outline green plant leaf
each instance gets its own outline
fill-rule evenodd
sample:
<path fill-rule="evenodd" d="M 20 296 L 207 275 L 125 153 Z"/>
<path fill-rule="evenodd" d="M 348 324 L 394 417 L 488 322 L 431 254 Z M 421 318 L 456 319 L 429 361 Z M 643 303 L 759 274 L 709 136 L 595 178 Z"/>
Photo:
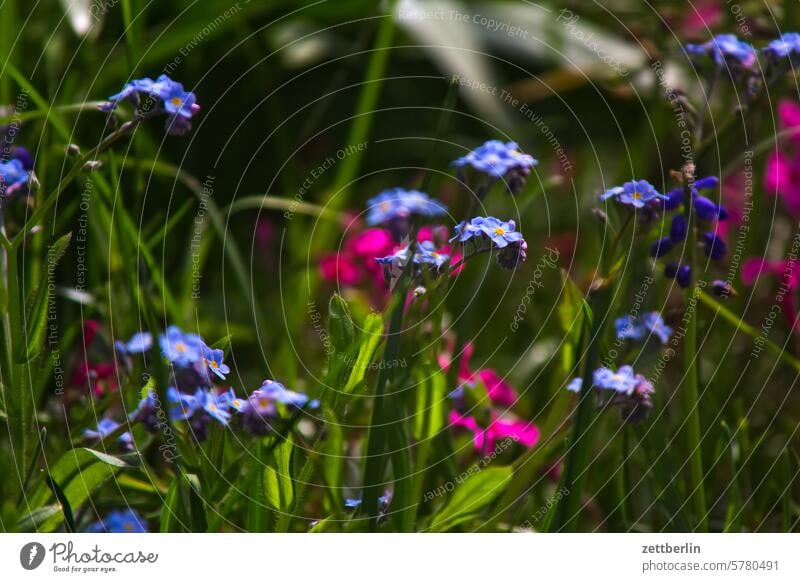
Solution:
<path fill-rule="evenodd" d="M 444 532 L 474 517 L 501 493 L 512 477 L 512 467 L 491 467 L 466 478 L 463 482 L 455 484 L 455 488 L 452 495 L 447 503 L 433 518 L 430 525 L 430 530 L 434 532 Z"/>

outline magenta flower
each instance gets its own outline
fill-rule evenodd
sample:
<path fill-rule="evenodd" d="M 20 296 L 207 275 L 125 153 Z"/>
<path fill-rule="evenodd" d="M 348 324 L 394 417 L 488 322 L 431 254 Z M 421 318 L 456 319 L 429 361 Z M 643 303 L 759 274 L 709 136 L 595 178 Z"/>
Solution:
<path fill-rule="evenodd" d="M 789 139 L 785 147 L 772 152 L 767 161 L 764 179 L 764 185 L 767 193 L 780 196 L 788 211 L 795 217 L 800 216 L 800 105 L 789 101 L 781 101 L 778 110 L 781 128 L 785 130 L 798 130 Z"/>
<path fill-rule="evenodd" d="M 744 261 L 741 270 L 742 281 L 747 285 L 753 285 L 756 279 L 766 274 L 777 277 L 780 285 L 785 285 L 788 290 L 784 299 L 781 303 L 787 323 L 794 333 L 800 333 L 800 305 L 797 290 L 800 285 L 800 266 L 796 259 L 777 261 L 771 261 L 758 257 L 751 257 Z"/>
<path fill-rule="evenodd" d="M 458 411 L 452 410 L 449 416 L 451 426 L 465 428 L 473 433 L 473 440 L 476 450 L 485 454 L 494 450 L 498 440 L 510 438 L 526 447 L 531 448 L 538 442 L 540 435 L 539 429 L 532 422 L 500 418 L 493 412 L 489 426 L 485 428 L 480 426 L 474 417 L 460 414 Z"/>

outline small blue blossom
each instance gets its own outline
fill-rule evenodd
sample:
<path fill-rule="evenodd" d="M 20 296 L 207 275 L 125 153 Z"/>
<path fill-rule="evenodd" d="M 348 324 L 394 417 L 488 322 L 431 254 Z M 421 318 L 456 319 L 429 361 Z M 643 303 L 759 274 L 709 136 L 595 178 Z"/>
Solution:
<path fill-rule="evenodd" d="M 480 228 L 484 234 L 488 237 L 497 248 L 504 248 L 511 243 L 517 243 L 523 240 L 522 234 L 516 231 L 516 226 L 513 220 L 505 222 L 493 217 L 487 217 L 481 224 Z"/>
<path fill-rule="evenodd" d="M 225 392 L 219 395 L 219 399 L 221 399 L 225 404 L 227 406 L 239 412 L 243 412 L 247 407 L 248 403 L 247 399 L 240 398 L 235 395 L 233 388 L 229 388 L 228 392 Z"/>
<path fill-rule="evenodd" d="M 306 394 L 296 392 L 288 389 L 281 383 L 270 380 L 265 380 L 262 385 L 259 391 L 272 400 L 280 403 L 286 405 L 294 406 L 300 408 L 307 405 L 311 408 L 316 408 L 320 403 L 316 400 L 310 400 Z"/>
<path fill-rule="evenodd" d="M 595 370 L 593 377 L 593 384 L 599 388 L 613 390 L 624 394 L 631 394 L 634 390 L 639 382 L 631 366 L 621 366 L 616 372 L 604 367 Z"/>
<path fill-rule="evenodd" d="M 133 509 L 125 509 L 123 510 L 113 510 L 107 515 L 105 519 L 92 524 L 86 529 L 87 533 L 148 533 L 148 523 Z"/>
<path fill-rule="evenodd" d="M 204 344 L 199 335 L 195 334 L 186 334 L 179 328 L 173 325 L 168 327 L 165 335 L 160 336 L 159 343 L 163 354 L 172 364 L 180 366 L 189 366 L 202 359 Z"/>
<path fill-rule="evenodd" d="M 718 68 L 728 67 L 735 73 L 745 69 L 750 69 L 757 63 L 756 50 L 748 43 L 741 41 L 733 34 L 720 34 L 703 44 L 689 44 L 685 46 L 685 50 L 695 64 L 702 64 L 703 59 L 710 58 Z"/>
<path fill-rule="evenodd" d="M 119 341 L 115 342 L 115 347 L 120 354 L 135 354 L 147 352 L 153 347 L 153 336 L 148 332 L 137 332 L 126 342 Z"/>
<path fill-rule="evenodd" d="M 454 229 L 454 235 L 448 242 L 454 242 L 457 240 L 462 243 L 474 237 L 481 237 L 485 234 L 482 226 L 487 219 L 483 217 L 476 217 L 471 219 L 468 223 L 462 222 L 456 225 Z"/>
<path fill-rule="evenodd" d="M 413 263 L 417 265 L 429 264 L 434 265 L 438 268 L 445 264 L 450 258 L 448 254 L 438 252 L 431 241 L 425 241 L 416 245 L 413 261 Z M 409 251 L 409 247 L 405 247 L 386 257 L 374 258 L 377 263 L 399 269 L 403 269 L 408 263 Z"/>
<path fill-rule="evenodd" d="M 451 166 L 459 168 L 469 166 L 493 179 L 505 178 L 511 181 L 525 178 L 538 162 L 532 156 L 520 152 L 518 145 L 514 142 L 504 142 L 497 140 L 489 140 L 466 155 L 452 162 Z M 518 190 L 519 184 L 513 184 L 512 190 Z"/>
<path fill-rule="evenodd" d="M 704 250 L 706 255 L 713 260 L 718 260 L 723 259 L 727 251 L 726 245 L 722 239 L 712 232 L 706 232 L 703 236 Z"/>
<path fill-rule="evenodd" d="M 215 375 L 224 380 L 229 372 L 230 374 L 230 369 L 223 361 L 224 352 L 220 349 L 213 349 L 204 345 L 202 348 L 203 358 L 209 368 Z"/>
<path fill-rule="evenodd" d="M 0 162 L 0 197 L 9 197 L 17 193 L 27 189 L 30 177 L 29 172 L 25 170 L 23 164 L 20 160 L 15 158 L 5 162 Z"/>
<path fill-rule="evenodd" d="M 200 110 L 194 93 L 186 91 L 181 83 L 173 81 L 168 75 L 163 74 L 155 81 L 148 77 L 131 81 L 118 93 L 109 97 L 109 101 L 101 105 L 100 109 L 104 111 L 112 111 L 121 101 L 128 101 L 138 105 L 142 94 L 157 100 L 157 112 L 167 113 L 166 128 L 171 135 L 182 135 L 191 129 L 190 119 Z"/>
<path fill-rule="evenodd" d="M 576 376 L 566 387 L 567 390 L 575 393 L 579 393 L 582 389 L 583 379 Z"/>
<path fill-rule="evenodd" d="M 651 256 L 657 258 L 662 257 L 667 254 L 672 250 L 673 246 L 673 240 L 669 237 L 665 237 L 656 241 L 651 245 L 650 252 Z"/>
<path fill-rule="evenodd" d="M 86 429 L 83 434 L 85 438 L 93 440 L 102 440 L 119 428 L 120 424 L 112 419 L 108 418 L 101 419 L 97 426 L 97 430 Z M 127 447 L 132 446 L 133 440 L 130 432 L 124 432 L 117 438 L 121 443 Z"/>
<path fill-rule="evenodd" d="M 688 225 L 685 216 L 682 214 L 676 214 L 671 221 L 670 234 L 669 238 L 671 242 L 677 244 L 685 239 L 688 232 Z"/>
<path fill-rule="evenodd" d="M 638 209 L 643 208 L 653 201 L 661 201 L 665 199 L 647 180 L 635 180 L 624 183 L 623 186 L 614 187 L 608 190 L 599 198 L 605 200 L 612 198 L 625 205 L 631 206 Z"/>
<path fill-rule="evenodd" d="M 198 389 L 194 396 L 197 403 L 197 409 L 202 409 L 209 416 L 223 425 L 227 425 L 231 415 L 229 411 L 230 407 L 230 400 L 228 394 L 217 394 L 211 390 L 202 389 Z"/>
<path fill-rule="evenodd" d="M 415 190 L 407 190 L 400 188 L 385 190 L 375 197 L 368 200 L 367 205 L 368 210 L 366 220 L 369 225 L 385 224 L 397 220 L 407 220 L 413 215 L 428 217 L 440 216 L 447 213 L 447 208 L 441 203 L 431 198 L 425 193 Z"/>
<path fill-rule="evenodd" d="M 345 508 L 350 509 L 356 509 L 362 505 L 362 500 L 359 496 L 358 498 L 345 498 L 344 503 Z M 386 494 L 379 497 L 378 500 L 379 511 L 385 511 L 388 507 L 391 500 L 391 495 Z"/>
<path fill-rule="evenodd" d="M 780 38 L 770 42 L 762 51 L 772 63 L 778 61 L 800 55 L 800 34 L 793 32 L 783 34 Z"/>
<path fill-rule="evenodd" d="M 651 313 L 644 314 L 641 319 L 643 327 L 652 334 L 656 336 L 662 344 L 667 344 L 672 333 L 672 329 L 668 326 L 665 323 L 662 316 L 657 312 L 649 312 Z"/>
<path fill-rule="evenodd" d="M 645 330 L 637 318 L 631 315 L 626 315 L 615 320 L 614 325 L 615 325 L 616 335 L 617 339 L 628 339 L 639 340 L 644 337 Z"/>

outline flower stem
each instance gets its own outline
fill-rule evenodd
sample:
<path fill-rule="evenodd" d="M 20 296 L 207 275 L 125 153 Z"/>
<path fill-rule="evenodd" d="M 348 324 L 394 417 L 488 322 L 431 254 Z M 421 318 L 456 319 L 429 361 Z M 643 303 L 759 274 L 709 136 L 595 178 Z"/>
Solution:
<path fill-rule="evenodd" d="M 696 530 L 706 531 L 706 504 L 703 479 L 703 465 L 702 461 L 697 360 L 699 356 L 697 345 L 697 313 L 689 313 L 686 334 L 683 343 L 685 386 L 681 391 L 686 419 L 689 459 L 690 489 L 687 500 L 693 505 L 696 513 Z M 685 249 L 686 263 L 691 268 L 691 280 L 686 290 L 686 310 L 693 309 L 698 299 L 696 282 L 697 278 L 696 252 L 697 238 L 692 200 L 693 169 L 684 166 L 684 211 L 688 226 L 688 235 Z"/>

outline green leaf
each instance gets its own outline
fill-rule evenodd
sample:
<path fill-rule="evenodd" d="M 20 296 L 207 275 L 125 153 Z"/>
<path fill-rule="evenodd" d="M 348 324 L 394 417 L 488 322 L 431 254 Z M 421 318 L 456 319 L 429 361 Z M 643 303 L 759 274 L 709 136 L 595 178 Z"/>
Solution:
<path fill-rule="evenodd" d="M 38 355 L 43 347 L 46 328 L 51 286 L 48 278 L 53 276 L 53 272 L 58 262 L 63 255 L 71 239 L 71 233 L 67 233 L 56 241 L 49 249 L 47 254 L 46 267 L 43 271 L 38 285 L 30 294 L 28 300 L 28 307 L 24 324 L 25 330 L 25 341 L 16 343 L 16 350 L 15 359 L 17 363 L 24 364 L 30 361 Z"/>
<path fill-rule="evenodd" d="M 377 349 L 383 337 L 384 327 L 384 321 L 382 315 L 378 313 L 372 313 L 366 317 L 362 328 L 362 332 L 357 356 L 351 370 L 347 381 L 342 390 L 345 393 L 350 393 L 363 381 L 375 355 Z"/>
<path fill-rule="evenodd" d="M 284 512 L 290 509 L 294 497 L 293 484 L 291 477 L 291 456 L 293 448 L 293 440 L 288 436 L 285 441 L 274 447 L 265 460 L 266 465 L 263 470 L 263 491 L 265 500 L 268 506 L 278 511 Z"/>
<path fill-rule="evenodd" d="M 332 296 L 329 302 L 329 317 L 328 328 L 330 336 L 332 352 L 332 357 L 341 356 L 348 353 L 353 350 L 355 339 L 355 332 L 352 317 L 347 302 L 337 293 Z"/>
<path fill-rule="evenodd" d="M 61 505 L 57 503 L 44 506 L 36 509 L 25 515 L 17 524 L 20 531 L 40 531 L 43 525 L 62 512 Z"/>
<path fill-rule="evenodd" d="M 180 474 L 171 482 L 161 513 L 161 525 L 160 529 L 161 533 L 174 532 L 206 532 L 208 528 L 204 502 L 202 498 L 199 480 L 195 474 Z"/>
<path fill-rule="evenodd" d="M 59 492 L 66 500 L 73 511 L 78 509 L 91 495 L 95 489 L 111 478 L 121 469 L 131 467 L 131 465 L 116 457 L 87 448 L 70 449 L 52 466 L 43 483 L 38 486 L 31 497 L 31 507 L 38 508 L 45 505 L 52 497 L 52 483 L 56 484 Z M 39 526 L 39 531 L 44 532 L 52 531 L 64 520 L 64 515 L 54 515 Z"/>
<path fill-rule="evenodd" d="M 430 531 L 437 532 L 444 532 L 474 517 L 500 494 L 509 482 L 512 476 L 512 467 L 494 467 L 482 470 L 473 475 L 466 477 L 461 483 L 455 483 L 453 494 L 446 505 L 433 518 L 430 525 Z"/>

